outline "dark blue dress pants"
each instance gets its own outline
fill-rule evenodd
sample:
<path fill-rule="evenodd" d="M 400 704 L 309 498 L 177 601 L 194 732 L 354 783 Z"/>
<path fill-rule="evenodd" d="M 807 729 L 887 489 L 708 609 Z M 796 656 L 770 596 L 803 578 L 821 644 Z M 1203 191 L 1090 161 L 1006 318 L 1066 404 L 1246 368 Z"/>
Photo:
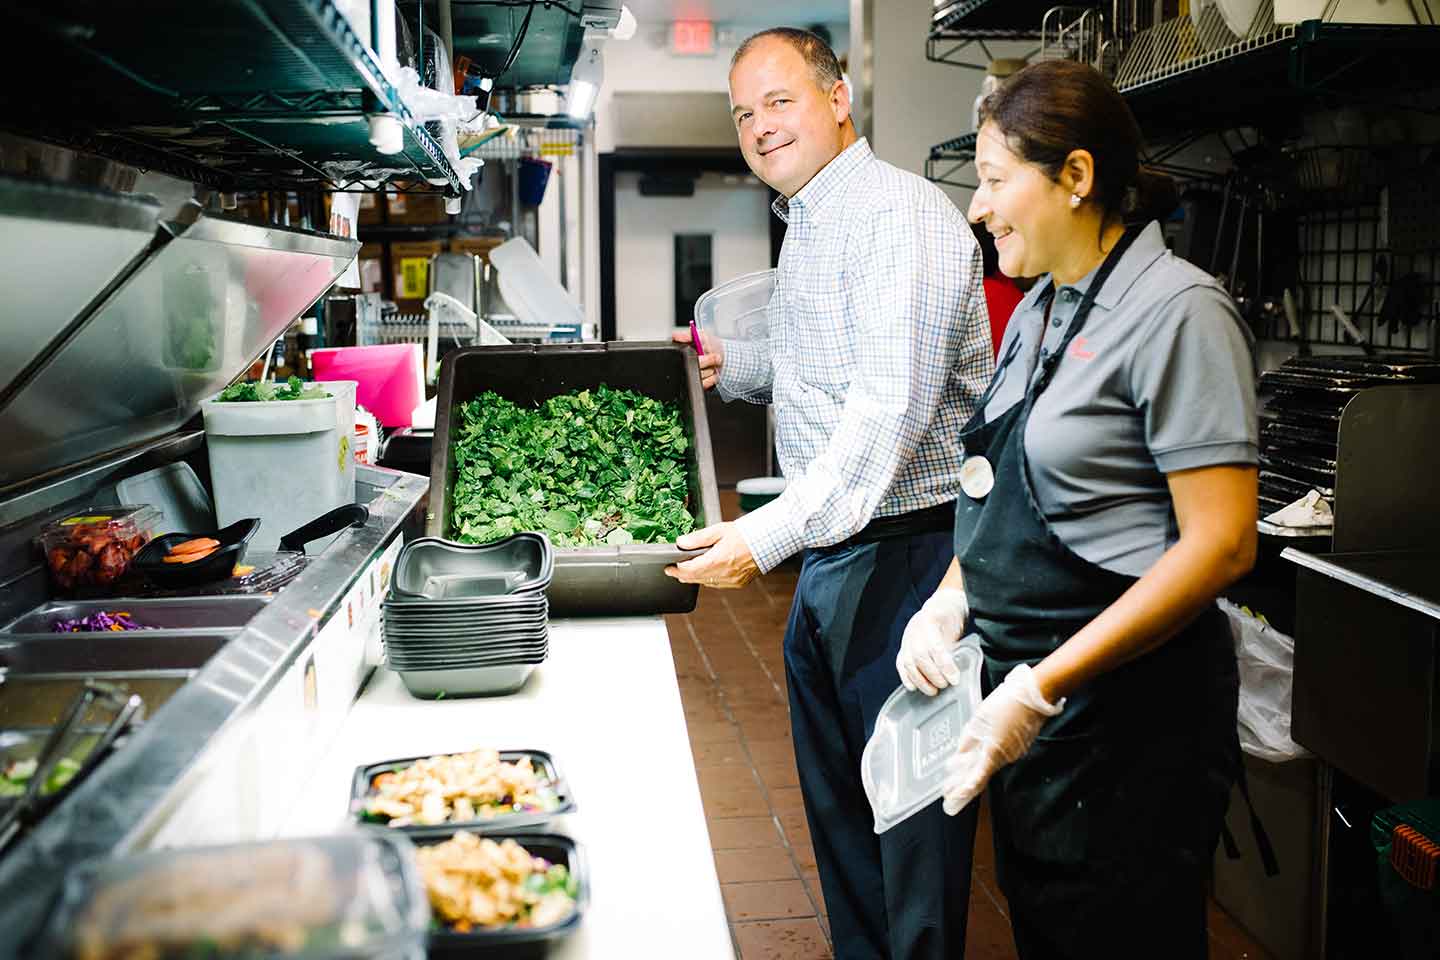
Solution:
<path fill-rule="evenodd" d="M 787 628 L 784 649 L 795 755 L 837 960 L 922 960 L 963 957 L 976 812 L 975 804 L 953 817 L 944 816 L 939 800 L 882 835 L 874 834 L 873 815 L 860 780 L 861 756 L 882 704 L 899 685 L 895 662 L 905 624 L 937 586 L 954 555 L 950 533 L 929 533 L 806 552 Z"/>

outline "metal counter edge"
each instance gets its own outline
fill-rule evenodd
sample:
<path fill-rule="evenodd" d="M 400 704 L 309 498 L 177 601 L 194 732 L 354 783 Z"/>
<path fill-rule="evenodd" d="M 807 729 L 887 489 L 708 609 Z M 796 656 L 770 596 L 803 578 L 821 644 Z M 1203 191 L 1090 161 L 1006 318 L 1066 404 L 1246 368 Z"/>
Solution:
<path fill-rule="evenodd" d="M 330 617 L 341 612 L 342 599 L 361 570 L 397 535 L 418 532 L 430 484 L 425 477 L 361 466 L 359 478 L 377 488 L 368 525 L 350 531 L 295 579 L 149 721 L 124 750 L 111 758 L 0 861 L 0 956 L 20 956 L 39 931 L 68 867 L 89 858 L 123 853 L 143 846 L 185 796 L 187 774 L 201 768 L 204 757 L 225 727 L 256 706 L 309 645 Z"/>

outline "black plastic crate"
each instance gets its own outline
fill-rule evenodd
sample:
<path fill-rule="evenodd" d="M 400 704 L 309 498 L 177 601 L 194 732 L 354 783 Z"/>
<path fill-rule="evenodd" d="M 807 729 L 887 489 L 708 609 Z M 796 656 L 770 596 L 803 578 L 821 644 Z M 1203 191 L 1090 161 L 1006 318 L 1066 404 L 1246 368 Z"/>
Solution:
<path fill-rule="evenodd" d="M 568 392 L 601 386 L 633 390 L 680 407 L 690 443 L 688 478 L 690 509 L 698 529 L 721 521 L 710 435 L 697 361 L 690 349 L 670 342 L 627 342 L 623 343 L 480 347 L 459 350 L 445 357 L 440 368 L 435 436 L 432 448 L 430 507 L 426 532 L 431 536 L 447 538 L 453 477 L 450 442 L 459 420 L 452 416 L 457 406 L 489 390 L 519 404 L 535 404 Z M 667 544 L 633 544 L 617 547 L 555 548 L 554 576 L 548 590 L 552 616 L 682 613 L 694 610 L 699 588 L 666 577 L 664 567 L 699 554 Z"/>

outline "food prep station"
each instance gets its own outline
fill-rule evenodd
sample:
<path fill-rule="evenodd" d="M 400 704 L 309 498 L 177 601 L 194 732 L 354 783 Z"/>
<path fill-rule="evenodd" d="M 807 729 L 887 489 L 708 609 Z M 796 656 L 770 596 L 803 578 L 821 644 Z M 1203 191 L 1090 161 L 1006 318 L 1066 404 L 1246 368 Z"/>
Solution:
<path fill-rule="evenodd" d="M 38 537 L 51 523 L 119 503 L 118 485 L 140 474 L 184 463 L 211 486 L 199 403 L 230 381 L 333 282 L 355 253 L 355 242 L 300 230 L 238 223 L 185 203 L 178 210 L 78 187 L 0 178 L 0 250 L 6 289 L 32 293 L 3 323 L 7 337 L 0 400 L 0 629 L 0 749 L 6 762 L 33 759 L 86 685 L 100 684 L 71 741 L 81 753 L 112 727 L 96 710 L 113 693 L 131 710 L 100 761 L 22 821 L 0 851 L 0 956 L 34 950 L 67 877 L 83 861 L 141 852 L 385 828 L 358 825 L 351 794 L 357 768 L 401 758 L 492 748 L 545 750 L 563 770 L 574 807 L 526 828 L 539 849 L 584 851 L 583 911 L 549 947 L 554 956 L 671 956 L 678 943 L 693 957 L 733 957 L 664 621 L 654 613 L 694 605 L 694 588 L 653 593 L 629 578 L 632 561 L 657 578 L 674 548 L 614 547 L 556 561 L 576 568 L 582 580 L 565 618 L 549 624 L 549 656 L 517 693 L 495 697 L 418 699 L 385 664 L 380 615 L 403 544 L 438 528 L 436 497 L 426 477 L 363 465 L 356 470 L 354 500 L 364 521 L 310 543 L 307 555 L 250 551 L 257 574 L 166 591 L 135 575 L 75 586 L 75 596 L 63 596 Z M 699 522 L 719 516 L 701 404 L 688 429 L 705 456 L 692 465 L 690 481 Z M 698 372 L 667 347 L 666 389 L 698 405 Z M 201 363 L 166 351 L 178 335 L 209 344 Z M 37 238 L 73 252 L 65 259 L 23 256 Z M 586 619 L 586 591 L 606 608 L 639 615 Z M 605 362 L 605 352 L 584 345 L 574 356 Z M 619 364 L 653 363 L 655 358 L 621 352 Z M 165 300 L 177 283 L 187 298 L 179 309 Z M 617 606 L 613 589 L 623 583 L 632 601 Z M 55 632 L 60 621 L 80 621 L 81 632 Z M 115 616 L 148 629 L 117 629 Z"/>

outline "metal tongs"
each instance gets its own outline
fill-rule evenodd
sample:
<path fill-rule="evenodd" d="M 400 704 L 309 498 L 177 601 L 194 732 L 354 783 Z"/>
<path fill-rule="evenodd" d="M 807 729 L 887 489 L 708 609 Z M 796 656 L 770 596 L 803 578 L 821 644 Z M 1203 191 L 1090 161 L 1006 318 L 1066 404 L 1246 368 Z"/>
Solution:
<path fill-rule="evenodd" d="M 0 819 L 0 852 L 4 851 L 21 830 L 40 816 L 48 804 L 85 778 L 100 763 L 119 737 L 133 724 L 143 718 L 143 698 L 122 686 L 90 680 L 72 702 L 59 722 L 50 732 L 37 758 L 37 764 L 24 793 Z M 115 713 L 69 782 L 50 796 L 42 796 L 41 791 L 61 759 L 65 757 L 82 733 L 80 727 L 90 708 L 97 701 Z"/>

